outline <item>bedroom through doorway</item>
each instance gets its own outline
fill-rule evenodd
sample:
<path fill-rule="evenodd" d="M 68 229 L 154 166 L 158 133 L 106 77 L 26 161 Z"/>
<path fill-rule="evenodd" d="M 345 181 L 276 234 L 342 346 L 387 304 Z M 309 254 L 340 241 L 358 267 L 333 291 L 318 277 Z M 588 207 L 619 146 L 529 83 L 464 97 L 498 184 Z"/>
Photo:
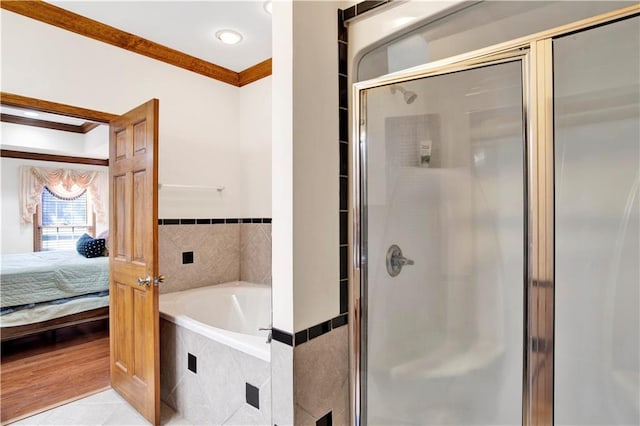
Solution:
<path fill-rule="evenodd" d="M 0 315 L 1 358 L 0 397 L 1 423 L 6 424 L 105 389 L 110 386 L 109 367 L 109 229 L 109 192 L 108 188 L 109 122 L 116 115 L 6 93 L 2 93 L 1 103 L 2 227 L 0 283 L 2 296 Z"/>

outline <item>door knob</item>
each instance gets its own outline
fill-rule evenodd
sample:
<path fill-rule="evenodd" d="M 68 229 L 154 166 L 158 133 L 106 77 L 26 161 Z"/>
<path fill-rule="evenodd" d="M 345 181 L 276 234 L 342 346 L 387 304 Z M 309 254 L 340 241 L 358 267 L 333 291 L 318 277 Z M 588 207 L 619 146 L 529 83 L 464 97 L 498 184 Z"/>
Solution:
<path fill-rule="evenodd" d="M 154 284 L 156 287 L 159 283 L 163 283 L 165 279 L 165 276 L 161 274 L 154 278 Z"/>
<path fill-rule="evenodd" d="M 398 275 L 401 271 L 404 266 L 409 265 L 414 265 L 414 261 L 403 256 L 402 251 L 399 246 L 395 245 L 390 246 L 387 252 L 386 260 L 386 264 L 387 270 L 390 276 L 394 277 Z"/>
<path fill-rule="evenodd" d="M 137 280 L 138 286 L 141 286 L 146 285 L 148 288 L 151 284 L 151 278 L 150 276 L 144 277 L 146 278 L 138 277 Z"/>

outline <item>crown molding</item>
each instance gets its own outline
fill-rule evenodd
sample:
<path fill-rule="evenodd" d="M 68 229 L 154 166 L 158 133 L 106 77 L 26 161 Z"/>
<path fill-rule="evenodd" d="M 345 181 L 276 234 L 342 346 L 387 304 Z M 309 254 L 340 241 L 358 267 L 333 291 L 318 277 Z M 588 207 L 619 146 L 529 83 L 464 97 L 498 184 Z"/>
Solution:
<path fill-rule="evenodd" d="M 263 78 L 270 76 L 272 73 L 272 59 L 270 58 L 257 64 L 238 73 L 239 77 L 238 84 L 238 88 L 254 82 Z"/>
<path fill-rule="evenodd" d="M 50 25 L 145 56 L 149 57 L 216 80 L 239 87 L 265 77 L 271 74 L 271 60 L 264 61 L 249 68 L 239 73 L 168 47 L 72 12 L 40 0 L 2 0 L 0 4 L 1 8 Z"/>

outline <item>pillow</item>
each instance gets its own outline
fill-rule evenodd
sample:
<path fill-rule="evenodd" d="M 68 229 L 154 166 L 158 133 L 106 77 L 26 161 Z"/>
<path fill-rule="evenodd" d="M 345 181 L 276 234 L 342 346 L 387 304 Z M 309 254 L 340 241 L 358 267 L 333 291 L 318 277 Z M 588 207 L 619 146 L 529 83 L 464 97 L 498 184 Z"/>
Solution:
<path fill-rule="evenodd" d="M 76 244 L 76 248 L 78 253 L 88 258 L 91 258 L 103 256 L 105 249 L 105 239 L 93 238 L 85 233 L 78 240 Z"/>
<path fill-rule="evenodd" d="M 109 229 L 107 229 L 103 231 L 95 238 L 101 239 L 105 239 L 105 245 L 104 256 L 109 256 L 109 247 L 110 243 L 109 236 Z"/>

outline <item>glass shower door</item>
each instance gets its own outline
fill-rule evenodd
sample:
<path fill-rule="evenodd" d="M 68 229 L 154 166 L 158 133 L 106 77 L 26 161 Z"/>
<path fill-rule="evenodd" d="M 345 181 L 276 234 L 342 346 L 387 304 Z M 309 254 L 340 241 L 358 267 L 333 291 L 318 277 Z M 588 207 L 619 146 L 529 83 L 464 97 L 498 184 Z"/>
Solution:
<path fill-rule="evenodd" d="M 525 143 L 524 137 L 522 61 L 518 59 L 364 90 L 362 159 L 362 229 L 367 238 L 362 244 L 362 273 L 367 283 L 363 291 L 364 355 L 362 359 L 364 422 L 370 425 L 520 424 L 522 417 L 523 336 L 524 303 Z"/>
<path fill-rule="evenodd" d="M 555 417 L 557 425 L 640 425 L 640 188 L 640 16 L 631 18 L 555 39 L 553 43 L 554 75 L 556 198 L 556 272 Z"/>

